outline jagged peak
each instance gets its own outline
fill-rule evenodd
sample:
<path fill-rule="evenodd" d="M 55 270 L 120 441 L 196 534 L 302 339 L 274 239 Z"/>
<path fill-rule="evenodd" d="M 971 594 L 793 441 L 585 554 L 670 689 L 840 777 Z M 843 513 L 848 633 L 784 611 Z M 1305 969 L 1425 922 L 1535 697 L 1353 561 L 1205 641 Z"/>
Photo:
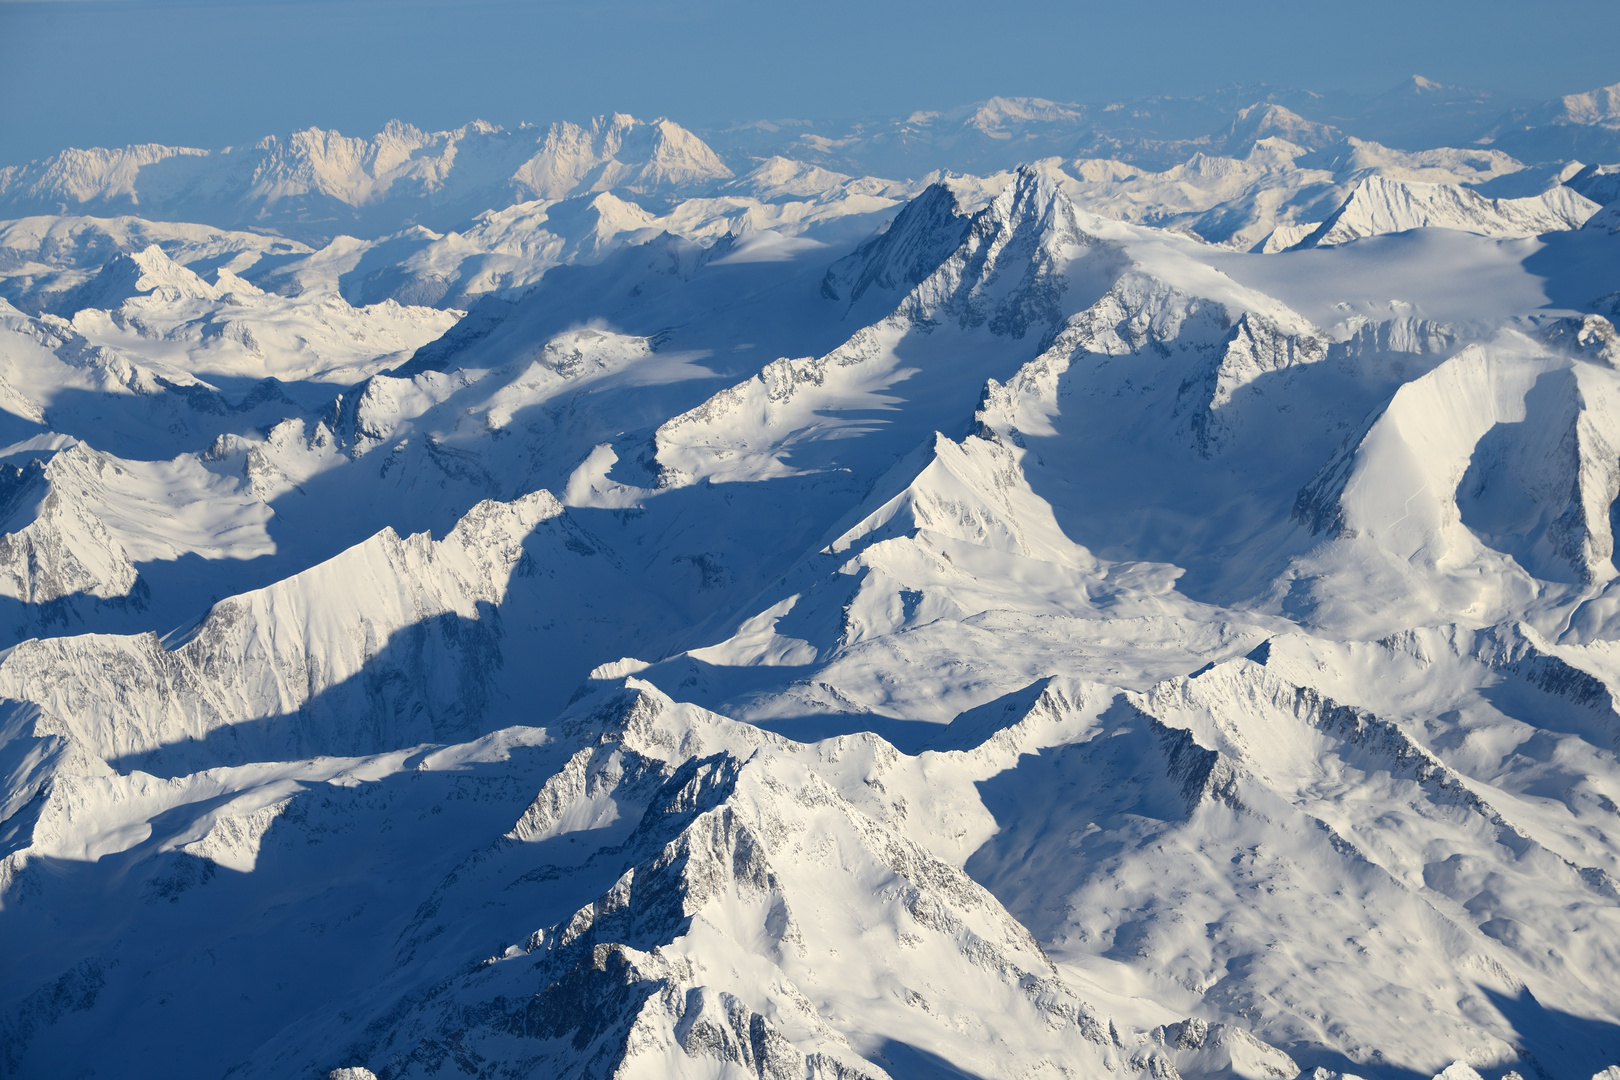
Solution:
<path fill-rule="evenodd" d="M 1020 338 L 1034 327 L 1054 327 L 1063 317 L 1062 298 L 1068 287 L 1066 269 L 1070 261 L 1099 242 L 1092 230 L 1097 222 L 1078 210 L 1049 171 L 1028 164 L 1017 169 L 1010 183 L 971 219 L 960 247 L 910 293 L 895 315 L 921 325 L 951 319 L 967 330 L 986 325 L 991 333 Z M 1004 266 L 1016 268 L 1016 275 L 1002 272 Z"/>
<path fill-rule="evenodd" d="M 1620 334 L 1609 319 L 1601 315 L 1591 314 L 1565 317 L 1553 321 L 1539 332 L 1538 338 L 1550 346 L 1561 349 L 1575 356 L 1600 362 L 1614 368 L 1620 368 Z"/>
<path fill-rule="evenodd" d="M 822 282 L 821 294 L 829 299 L 846 300 L 851 307 L 868 291 L 875 288 L 886 292 L 912 288 L 925 280 L 961 245 L 971 224 L 968 215 L 963 213 L 956 195 L 943 183 L 933 183 L 906 204 L 879 233 L 830 267 Z"/>
<path fill-rule="evenodd" d="M 1241 311 L 1221 346 L 1202 371 L 1189 375 L 1179 389 L 1178 396 L 1183 400 L 1177 411 L 1186 411 L 1196 449 L 1207 458 L 1229 441 L 1233 434 L 1223 415 L 1244 388 L 1269 374 L 1323 361 L 1328 357 L 1328 342 L 1300 319 L 1289 325 L 1253 311 Z"/>
<path fill-rule="evenodd" d="M 1019 165 L 1014 172 L 1011 181 L 987 208 L 994 216 L 1004 220 L 1048 220 L 1053 214 L 1062 212 L 1077 213 L 1072 203 L 1062 189 L 1059 176 L 1035 163 Z"/>
<path fill-rule="evenodd" d="M 383 126 L 378 135 L 379 140 L 383 138 L 399 141 L 419 141 L 428 137 L 426 133 L 414 125 L 397 118 L 391 118 Z M 473 123 L 482 123 L 480 120 Z"/>

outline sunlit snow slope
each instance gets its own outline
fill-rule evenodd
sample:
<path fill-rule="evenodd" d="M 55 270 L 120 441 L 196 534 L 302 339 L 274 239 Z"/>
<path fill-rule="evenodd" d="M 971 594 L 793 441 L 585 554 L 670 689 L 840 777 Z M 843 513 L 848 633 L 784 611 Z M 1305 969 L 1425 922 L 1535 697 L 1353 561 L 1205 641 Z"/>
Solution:
<path fill-rule="evenodd" d="M 982 169 L 891 180 L 834 171 L 830 143 L 796 157 L 723 154 L 669 120 L 426 133 L 396 124 L 369 142 L 314 130 L 216 154 L 160 147 L 75 152 L 1 172 L 0 469 L 0 1076 L 497 1077 L 909 1080 L 1020 1077 L 1613 1080 L 1620 1075 L 1620 453 L 1620 169 L 1563 159 L 1529 164 L 1495 148 L 1393 150 L 1264 101 L 1241 109 L 1178 165 L 1062 153 L 1002 172 L 983 141 L 1008 130 L 1039 150 L 1084 118 L 1060 105 L 997 99 L 968 114 L 919 114 L 904 132 Z M 1606 123 L 1583 97 L 1547 124 Z"/>

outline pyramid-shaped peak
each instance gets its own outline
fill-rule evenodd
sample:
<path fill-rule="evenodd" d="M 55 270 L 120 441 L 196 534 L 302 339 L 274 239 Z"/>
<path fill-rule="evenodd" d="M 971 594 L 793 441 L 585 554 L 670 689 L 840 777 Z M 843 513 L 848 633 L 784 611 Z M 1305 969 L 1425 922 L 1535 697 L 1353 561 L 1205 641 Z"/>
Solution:
<path fill-rule="evenodd" d="M 1048 222 L 1060 215 L 1077 222 L 1077 212 L 1072 202 L 1063 191 L 1058 177 L 1051 171 L 1038 164 L 1024 164 L 1016 170 L 1012 181 L 992 202 L 985 212 L 1008 221 L 1021 222 L 1039 221 Z"/>
<path fill-rule="evenodd" d="M 134 286 L 142 294 L 161 290 L 169 290 L 185 298 L 216 299 L 216 290 L 190 269 L 170 259 L 157 244 L 151 244 L 139 252 L 119 257 L 127 260 L 140 270 Z"/>
<path fill-rule="evenodd" d="M 730 179 L 734 175 L 712 148 L 691 132 L 664 117 L 645 123 L 625 113 L 596 117 L 585 126 L 567 122 L 553 123 L 539 142 L 539 152 L 516 171 L 512 180 L 531 197 L 562 199 L 575 194 L 620 188 L 641 194 L 690 187 Z"/>
<path fill-rule="evenodd" d="M 124 301 L 150 295 L 170 302 L 186 299 L 218 299 L 220 292 L 188 268 L 171 260 L 157 245 L 153 244 L 138 252 L 120 254 L 108 261 L 94 277 L 69 293 L 56 306 L 59 311 L 69 315 L 88 308 L 110 310 L 119 307 Z"/>
<path fill-rule="evenodd" d="M 733 178 L 732 171 L 712 148 L 695 134 L 669 119 L 661 118 L 652 123 L 658 134 L 650 159 L 661 182 L 684 184 Z"/>
<path fill-rule="evenodd" d="M 1052 255 L 1066 245 L 1090 242 L 1098 224 L 1097 219 L 1077 207 L 1063 189 L 1061 174 L 1057 172 L 1054 161 L 1030 163 L 1016 169 L 1010 182 L 972 219 L 968 234 L 998 250 L 1009 244 L 1028 255 L 1040 250 Z"/>

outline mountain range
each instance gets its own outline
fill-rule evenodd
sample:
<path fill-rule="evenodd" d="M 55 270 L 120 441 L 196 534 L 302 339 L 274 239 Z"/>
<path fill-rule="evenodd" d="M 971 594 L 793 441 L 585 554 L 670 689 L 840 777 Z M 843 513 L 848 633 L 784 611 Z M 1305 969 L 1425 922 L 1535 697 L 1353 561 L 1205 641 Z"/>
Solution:
<path fill-rule="evenodd" d="M 1620 1079 L 1620 331 L 1620 176 L 1608 90 L 1504 117 L 1483 98 L 1421 80 L 1370 103 L 1279 92 L 1110 111 L 1009 98 L 844 134 L 779 124 L 699 136 L 666 119 L 429 133 L 394 124 L 369 142 L 313 131 L 228 150 L 75 151 L 0 172 L 0 1076 L 224 1077 L 1161 1078 L 1608 1080 Z M 1421 145 L 1445 124 L 1492 141 Z"/>

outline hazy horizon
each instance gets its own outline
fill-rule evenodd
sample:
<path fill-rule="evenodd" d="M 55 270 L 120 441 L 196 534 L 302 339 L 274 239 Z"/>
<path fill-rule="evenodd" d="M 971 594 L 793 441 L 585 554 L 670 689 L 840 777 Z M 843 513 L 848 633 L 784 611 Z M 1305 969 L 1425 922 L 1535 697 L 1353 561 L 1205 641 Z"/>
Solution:
<path fill-rule="evenodd" d="M 1244 84 L 1370 96 L 1415 75 L 1491 93 L 1504 108 L 1612 83 L 1618 77 L 1603 35 L 1525 34 L 1511 3 L 1364 4 L 1353 22 L 1262 0 L 1216 10 L 1178 0 L 1124 10 L 1096 4 L 1032 3 L 990 19 L 963 2 L 860 5 L 841 0 L 807 10 L 720 0 L 678 5 L 659 0 L 614 0 L 594 5 L 488 0 L 452 5 L 435 0 L 245 0 L 0 0 L 0 93 L 12 104 L 0 133 L 0 165 L 22 164 L 65 147 L 155 142 L 212 148 L 314 126 L 367 136 L 395 118 L 426 129 L 449 129 L 479 118 L 508 127 L 619 112 L 668 117 L 694 129 L 764 119 L 850 120 L 952 108 L 1000 94 L 1085 103 L 1206 94 Z M 1601 4 L 1562 0 L 1539 9 L 1540 25 L 1573 26 L 1604 16 Z"/>

